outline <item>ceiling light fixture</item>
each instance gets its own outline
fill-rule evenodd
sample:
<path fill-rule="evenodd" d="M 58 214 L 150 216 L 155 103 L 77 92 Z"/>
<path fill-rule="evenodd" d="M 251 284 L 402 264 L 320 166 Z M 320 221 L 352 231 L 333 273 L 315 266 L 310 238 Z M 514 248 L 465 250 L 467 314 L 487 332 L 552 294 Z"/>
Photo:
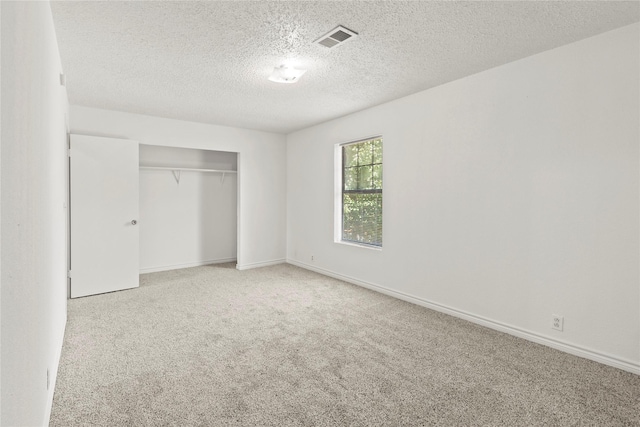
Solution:
<path fill-rule="evenodd" d="M 296 83 L 299 79 L 307 70 L 296 69 L 292 67 L 286 65 L 282 65 L 274 68 L 273 72 L 268 79 L 271 81 L 279 83 Z"/>

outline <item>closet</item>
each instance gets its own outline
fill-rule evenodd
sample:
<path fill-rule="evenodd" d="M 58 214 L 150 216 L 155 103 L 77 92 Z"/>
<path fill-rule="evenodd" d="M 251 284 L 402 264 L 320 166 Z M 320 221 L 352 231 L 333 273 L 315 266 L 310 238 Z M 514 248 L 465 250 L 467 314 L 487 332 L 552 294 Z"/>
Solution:
<path fill-rule="evenodd" d="M 237 248 L 237 153 L 183 148 L 154 146 L 139 144 L 140 236 L 140 269 L 142 273 L 216 263 L 235 261 Z"/>
<path fill-rule="evenodd" d="M 237 153 L 138 144 L 131 140 L 80 135 L 70 135 L 70 276 L 72 298 L 137 287 L 140 273 L 167 270 L 237 260 Z"/>

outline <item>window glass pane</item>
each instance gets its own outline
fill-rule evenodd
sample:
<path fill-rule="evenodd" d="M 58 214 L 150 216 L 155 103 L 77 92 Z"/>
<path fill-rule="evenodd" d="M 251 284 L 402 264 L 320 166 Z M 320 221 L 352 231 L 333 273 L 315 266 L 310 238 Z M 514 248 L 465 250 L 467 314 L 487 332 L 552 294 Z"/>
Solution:
<path fill-rule="evenodd" d="M 375 139 L 373 145 L 373 163 L 382 163 L 382 141 L 379 139 Z"/>
<path fill-rule="evenodd" d="M 359 144 L 355 144 L 359 146 L 358 162 L 360 166 L 371 164 L 373 159 L 373 146 L 372 141 L 366 141 Z"/>
<path fill-rule="evenodd" d="M 346 168 L 344 174 L 344 178 L 345 190 L 356 190 L 358 182 L 358 167 L 353 167 L 351 168 Z"/>
<path fill-rule="evenodd" d="M 373 177 L 372 175 L 373 183 L 373 188 L 376 189 L 382 189 L 382 166 L 383 165 L 379 164 L 373 166 Z"/>
<path fill-rule="evenodd" d="M 356 227 L 359 222 L 359 214 L 358 207 L 355 200 L 355 196 L 350 194 L 343 194 L 343 240 L 355 241 L 357 233 Z"/>
<path fill-rule="evenodd" d="M 344 174 L 344 178 L 345 190 L 358 190 L 358 172 L 359 168 L 355 167 L 353 168 L 349 168 L 345 169 Z"/>
<path fill-rule="evenodd" d="M 350 193 L 343 196 L 343 240 L 344 240 L 381 246 L 382 242 L 382 193 Z"/>
<path fill-rule="evenodd" d="M 358 169 L 358 189 L 362 190 L 363 189 L 372 189 L 372 166 L 359 166 Z"/>
<path fill-rule="evenodd" d="M 357 161 L 358 159 L 357 155 L 358 151 L 358 144 L 353 144 L 349 145 L 343 147 L 344 153 L 344 162 L 345 162 L 344 166 L 347 167 L 357 166 Z"/>

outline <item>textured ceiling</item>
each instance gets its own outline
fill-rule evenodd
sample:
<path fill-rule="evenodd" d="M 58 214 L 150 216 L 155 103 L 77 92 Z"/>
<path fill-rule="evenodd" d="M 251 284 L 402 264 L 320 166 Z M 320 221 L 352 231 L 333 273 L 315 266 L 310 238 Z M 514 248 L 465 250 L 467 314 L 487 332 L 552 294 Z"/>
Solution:
<path fill-rule="evenodd" d="M 51 2 L 70 102 L 74 104 L 194 121 L 286 133 L 369 107 L 565 44 L 638 21 L 640 2 L 628 2 L 535 2 L 327 1 L 256 1 L 168 2 L 162 1 Z M 311 43 L 339 24 L 360 33 L 356 39 L 333 50 Z M 308 71 L 297 84 L 279 84 L 267 80 L 274 67 L 286 61 Z"/>

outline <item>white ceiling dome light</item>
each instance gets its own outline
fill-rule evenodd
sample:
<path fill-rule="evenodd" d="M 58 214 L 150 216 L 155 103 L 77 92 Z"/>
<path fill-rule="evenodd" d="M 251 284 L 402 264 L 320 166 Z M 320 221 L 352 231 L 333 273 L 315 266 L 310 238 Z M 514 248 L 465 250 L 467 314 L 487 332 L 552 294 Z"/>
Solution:
<path fill-rule="evenodd" d="M 287 65 L 282 65 L 278 67 L 275 67 L 272 73 L 268 79 L 271 81 L 279 83 L 296 83 L 300 78 L 307 70 L 297 69 Z"/>

